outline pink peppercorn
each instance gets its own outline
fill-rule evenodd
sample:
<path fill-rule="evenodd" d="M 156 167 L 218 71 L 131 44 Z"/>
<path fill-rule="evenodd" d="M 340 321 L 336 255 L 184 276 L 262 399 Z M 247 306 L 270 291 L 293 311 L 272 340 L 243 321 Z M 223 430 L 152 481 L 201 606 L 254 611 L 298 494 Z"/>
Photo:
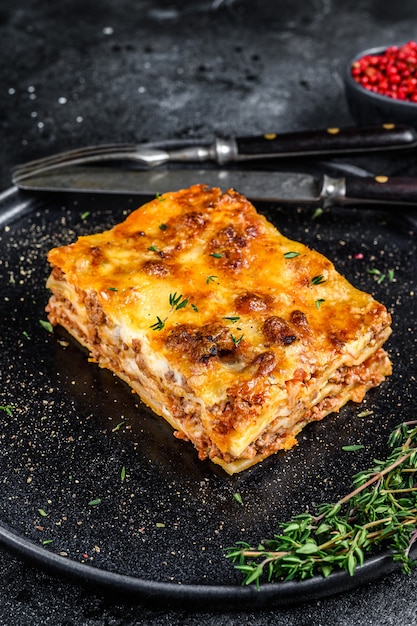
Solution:
<path fill-rule="evenodd" d="M 390 46 L 381 55 L 371 54 L 365 55 L 353 63 L 351 69 L 352 77 L 363 87 L 376 93 L 396 99 L 417 102 L 417 42 L 411 41 L 401 46 Z"/>

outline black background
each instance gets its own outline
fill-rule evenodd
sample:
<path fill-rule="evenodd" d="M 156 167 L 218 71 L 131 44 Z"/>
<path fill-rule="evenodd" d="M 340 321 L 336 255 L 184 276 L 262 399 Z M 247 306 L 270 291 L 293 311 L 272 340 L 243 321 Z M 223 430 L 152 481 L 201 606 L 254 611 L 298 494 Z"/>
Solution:
<path fill-rule="evenodd" d="M 18 3 L 4 0 L 0 7 L 0 120 L 3 142 L 0 152 L 0 187 L 5 190 L 10 184 L 10 167 L 23 161 L 81 145 L 113 141 L 206 138 L 218 135 L 246 135 L 353 124 L 344 97 L 342 75 L 346 62 L 360 49 L 415 39 L 417 7 L 412 0 L 400 3 L 369 1 L 335 3 L 330 0 L 300 1 L 159 1 L 129 0 L 93 2 L 65 0 L 59 3 L 24 0 Z M 293 607 L 261 611 L 225 613 L 218 606 L 216 614 L 142 605 L 140 601 L 117 597 L 54 577 L 2 551 L 0 566 L 2 589 L 0 597 L 0 622 L 6 624 L 212 624 L 355 625 L 416 624 L 415 573 L 410 576 L 396 574 L 346 594 Z M 386 173 L 416 173 L 413 155 L 351 158 L 352 162 Z"/>

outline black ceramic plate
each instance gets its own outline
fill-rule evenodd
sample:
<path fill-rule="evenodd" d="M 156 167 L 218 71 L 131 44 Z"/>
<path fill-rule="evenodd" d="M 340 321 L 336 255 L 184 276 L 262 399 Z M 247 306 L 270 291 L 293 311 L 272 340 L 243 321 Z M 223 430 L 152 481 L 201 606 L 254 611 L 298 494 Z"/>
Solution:
<path fill-rule="evenodd" d="M 387 435 L 400 422 L 416 414 L 415 373 L 416 336 L 417 250 L 413 221 L 396 212 L 334 208 L 314 218 L 314 208 L 278 207 L 270 204 L 258 206 L 287 236 L 301 240 L 327 255 L 348 279 L 386 304 L 393 314 L 393 334 L 388 344 L 395 374 L 378 389 L 370 391 L 363 405 L 348 404 L 340 413 L 307 427 L 299 437 L 300 445 L 292 451 L 276 455 L 240 475 L 229 477 L 208 462 L 199 462 L 192 446 L 173 437 L 170 427 L 143 406 L 125 384 L 87 360 L 87 354 L 59 328 L 53 334 L 41 327 L 48 295 L 44 286 L 49 270 L 44 256 L 51 247 L 71 242 L 78 236 L 111 227 L 142 201 L 138 198 L 27 195 L 12 189 L 3 195 L 0 216 L 0 276 L 1 280 L 0 465 L 0 543 L 33 562 L 80 580 L 138 594 L 141 599 L 210 607 L 221 601 L 222 607 L 269 606 L 316 598 L 348 589 L 395 569 L 387 554 L 372 556 L 353 578 L 340 571 L 327 579 L 317 578 L 303 582 L 264 584 L 259 591 L 241 585 L 241 576 L 224 556 L 225 549 L 241 539 L 253 544 L 277 531 L 277 523 L 324 502 L 335 501 L 348 491 L 353 474 L 372 465 L 373 458 L 387 455 Z M 364 448 L 356 452 L 342 452 L 342 445 L 363 444 Z M 379 282 L 368 270 L 377 268 L 386 278 Z M 233 494 L 240 493 L 243 504 L 238 503 Z"/>

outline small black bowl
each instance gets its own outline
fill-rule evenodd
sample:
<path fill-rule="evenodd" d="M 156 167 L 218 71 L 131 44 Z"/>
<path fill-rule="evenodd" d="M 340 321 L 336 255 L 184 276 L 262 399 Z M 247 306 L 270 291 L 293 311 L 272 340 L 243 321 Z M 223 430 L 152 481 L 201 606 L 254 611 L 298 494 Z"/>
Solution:
<path fill-rule="evenodd" d="M 397 100 L 388 96 L 378 94 L 363 87 L 353 78 L 351 70 L 354 62 L 367 55 L 381 55 L 386 51 L 387 47 L 378 47 L 363 51 L 356 55 L 347 65 L 344 76 L 345 91 L 350 112 L 352 117 L 358 125 L 369 125 L 385 123 L 400 123 L 417 127 L 417 103 L 403 100 Z"/>

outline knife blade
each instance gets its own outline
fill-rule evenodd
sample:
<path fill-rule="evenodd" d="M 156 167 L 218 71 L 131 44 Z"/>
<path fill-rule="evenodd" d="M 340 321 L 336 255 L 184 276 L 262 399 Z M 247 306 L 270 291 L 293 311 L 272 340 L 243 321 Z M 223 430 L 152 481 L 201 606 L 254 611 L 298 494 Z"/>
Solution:
<path fill-rule="evenodd" d="M 108 167 L 72 166 L 36 175 L 17 184 L 20 189 L 36 191 L 75 192 L 140 195 L 151 196 L 188 187 L 194 184 L 203 184 L 213 187 L 219 187 L 224 191 L 231 188 L 253 200 L 258 200 L 288 203 L 313 204 L 322 203 L 326 206 L 336 204 L 364 203 L 373 206 L 389 204 L 399 205 L 417 205 L 417 178 L 399 178 L 384 176 L 349 176 L 334 178 L 327 175 L 316 177 L 306 173 L 221 169 L 171 169 L 149 170 L 125 170 Z"/>
<path fill-rule="evenodd" d="M 363 127 L 329 128 L 323 130 L 303 131 L 279 134 L 271 133 L 255 137 L 215 138 L 211 144 L 207 145 L 197 140 L 171 141 L 136 144 L 105 144 L 74 149 L 24 163 L 14 169 L 13 180 L 20 181 L 34 174 L 73 165 L 122 161 L 131 161 L 145 168 L 154 168 L 167 163 L 195 163 L 211 161 L 220 165 L 266 159 L 281 159 L 287 157 L 305 157 L 329 155 L 336 155 L 398 149 L 409 149 L 417 146 L 417 129 L 403 125 L 384 124 L 379 126 Z"/>

